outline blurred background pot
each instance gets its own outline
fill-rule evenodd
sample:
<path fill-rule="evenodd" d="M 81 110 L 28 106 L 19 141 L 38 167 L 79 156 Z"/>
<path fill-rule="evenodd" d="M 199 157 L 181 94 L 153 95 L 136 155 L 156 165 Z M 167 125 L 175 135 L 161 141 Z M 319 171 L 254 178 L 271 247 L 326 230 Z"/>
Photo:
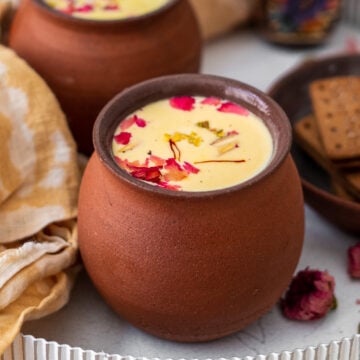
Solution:
<path fill-rule="evenodd" d="M 141 16 L 122 20 L 103 21 L 75 18 L 52 9 L 39 0 L 24 0 L 17 11 L 10 30 L 9 45 L 34 68 L 47 82 L 57 96 L 66 115 L 80 151 L 88 154 L 92 153 L 91 131 L 98 112 L 116 93 L 129 86 L 143 80 L 161 75 L 185 72 L 195 72 L 199 70 L 201 54 L 201 40 L 199 28 L 193 11 L 187 0 L 171 0 L 158 10 Z"/>
<path fill-rule="evenodd" d="M 301 252 L 304 230 L 303 198 L 299 177 L 290 155 L 291 129 L 285 114 L 271 99 L 258 90 L 233 80 L 203 75 L 177 75 L 150 80 L 127 89 L 113 99 L 101 112 L 94 126 L 95 151 L 85 171 L 81 186 L 79 202 L 79 244 L 86 269 L 98 290 L 115 311 L 139 328 L 161 337 L 179 341 L 203 341 L 218 338 L 237 331 L 259 318 L 275 304 L 290 281 Z M 155 187 L 133 177 L 117 165 L 111 152 L 111 143 L 115 129 L 121 119 L 150 102 L 169 97 L 193 94 L 223 98 L 248 108 L 265 122 L 273 138 L 274 150 L 270 163 L 260 174 L 238 185 L 214 191 L 200 192 L 174 191 Z"/>

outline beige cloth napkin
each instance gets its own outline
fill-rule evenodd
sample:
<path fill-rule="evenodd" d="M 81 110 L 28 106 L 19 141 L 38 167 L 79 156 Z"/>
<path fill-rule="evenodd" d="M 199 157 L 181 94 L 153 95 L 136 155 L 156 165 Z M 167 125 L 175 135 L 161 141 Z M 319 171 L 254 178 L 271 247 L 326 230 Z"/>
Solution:
<path fill-rule="evenodd" d="M 79 173 L 76 160 L 76 148 L 69 131 L 63 114 L 55 98 L 45 83 L 26 63 L 5 47 L 0 47 L 0 354 L 9 346 L 21 328 L 22 323 L 26 320 L 35 319 L 57 310 L 67 302 L 76 271 L 77 243 L 76 223 L 74 219 L 76 215 L 76 206 L 79 183 Z"/>

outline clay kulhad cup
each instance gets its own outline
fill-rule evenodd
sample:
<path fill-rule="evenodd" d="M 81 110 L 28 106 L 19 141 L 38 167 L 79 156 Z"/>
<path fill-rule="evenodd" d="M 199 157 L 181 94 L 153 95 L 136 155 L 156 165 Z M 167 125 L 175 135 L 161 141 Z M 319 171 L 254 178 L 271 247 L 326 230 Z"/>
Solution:
<path fill-rule="evenodd" d="M 199 71 L 201 55 L 201 35 L 193 10 L 187 0 L 171 0 L 161 8 L 145 15 L 125 19 L 100 21 L 73 17 L 52 9 L 41 0 L 23 0 L 13 20 L 9 36 L 9 45 L 44 78 L 59 100 L 62 107 L 67 116 L 70 128 L 81 152 L 90 155 L 93 150 L 91 134 L 94 122 L 102 107 L 114 96 L 126 87 L 150 78 L 163 75 Z"/>
<path fill-rule="evenodd" d="M 176 75 L 149 80 L 125 90 L 108 103 L 97 118 L 93 134 L 95 150 L 88 164 L 82 181 L 79 200 L 79 246 L 86 269 L 99 292 L 115 311 L 134 325 L 156 336 L 178 341 L 204 341 L 219 338 L 242 329 L 265 313 L 276 303 L 291 280 L 301 252 L 304 234 L 304 211 L 302 190 L 298 173 L 289 152 L 291 141 L 291 127 L 285 114 L 273 100 L 260 91 L 237 81 L 206 75 Z M 111 147 L 114 132 L 120 121 L 132 112 L 153 101 L 182 95 L 216 96 L 237 103 L 247 108 L 264 121 L 273 138 L 273 154 L 269 164 L 261 173 L 238 185 L 218 190 L 199 192 L 175 191 L 156 187 L 133 177 L 117 165 L 112 154 Z"/>

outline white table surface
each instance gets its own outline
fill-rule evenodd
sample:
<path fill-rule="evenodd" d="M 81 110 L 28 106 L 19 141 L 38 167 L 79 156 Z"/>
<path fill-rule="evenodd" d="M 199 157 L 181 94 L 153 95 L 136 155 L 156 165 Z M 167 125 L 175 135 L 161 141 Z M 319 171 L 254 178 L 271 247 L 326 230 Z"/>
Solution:
<path fill-rule="evenodd" d="M 265 354 L 325 343 L 354 335 L 357 331 L 360 320 L 360 305 L 355 304 L 360 295 L 360 280 L 356 281 L 350 279 L 346 271 L 346 249 L 360 239 L 344 233 L 331 225 L 306 206 L 306 224 L 305 243 L 298 269 L 302 269 L 308 266 L 312 268 L 326 269 L 336 278 L 336 294 L 339 307 L 324 319 L 311 322 L 296 322 L 285 319 L 276 306 L 265 316 L 241 332 L 213 342 L 198 344 L 187 344 L 175 343 L 155 338 L 136 329 L 116 315 L 101 299 L 90 282 L 84 271 L 80 274 L 68 305 L 55 314 L 40 320 L 27 323 L 23 328 L 23 333 L 87 349 L 125 355 L 165 358 L 196 358 L 200 359 Z M 325 47 L 307 50 L 293 50 L 276 47 L 264 42 L 255 34 L 249 31 L 239 31 L 206 44 L 202 68 L 204 73 L 215 74 L 234 78 L 264 90 L 281 74 L 307 57 L 319 54 L 327 54 L 342 51 L 349 36 L 353 37 L 360 43 L 360 29 L 342 25 L 336 32 Z"/>

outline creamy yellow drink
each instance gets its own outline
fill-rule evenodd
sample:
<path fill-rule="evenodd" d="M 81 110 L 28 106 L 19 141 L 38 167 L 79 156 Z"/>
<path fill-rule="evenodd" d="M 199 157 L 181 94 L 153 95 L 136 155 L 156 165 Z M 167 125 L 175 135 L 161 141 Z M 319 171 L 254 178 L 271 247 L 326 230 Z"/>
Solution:
<path fill-rule="evenodd" d="M 195 191 L 207 191 L 230 187 L 250 179 L 263 170 L 269 164 L 273 151 L 272 136 L 263 121 L 248 110 L 240 105 L 216 98 L 212 98 L 181 96 L 162 100 L 151 103 L 136 111 L 120 122 L 114 134 L 112 145 L 113 155 L 119 166 L 127 171 L 133 176 L 154 185 L 174 190 Z"/>
<path fill-rule="evenodd" d="M 170 0 L 44 0 L 47 5 L 61 12 L 77 17 L 95 20 L 111 20 L 122 19 L 139 16 L 156 10 L 165 4 Z"/>

